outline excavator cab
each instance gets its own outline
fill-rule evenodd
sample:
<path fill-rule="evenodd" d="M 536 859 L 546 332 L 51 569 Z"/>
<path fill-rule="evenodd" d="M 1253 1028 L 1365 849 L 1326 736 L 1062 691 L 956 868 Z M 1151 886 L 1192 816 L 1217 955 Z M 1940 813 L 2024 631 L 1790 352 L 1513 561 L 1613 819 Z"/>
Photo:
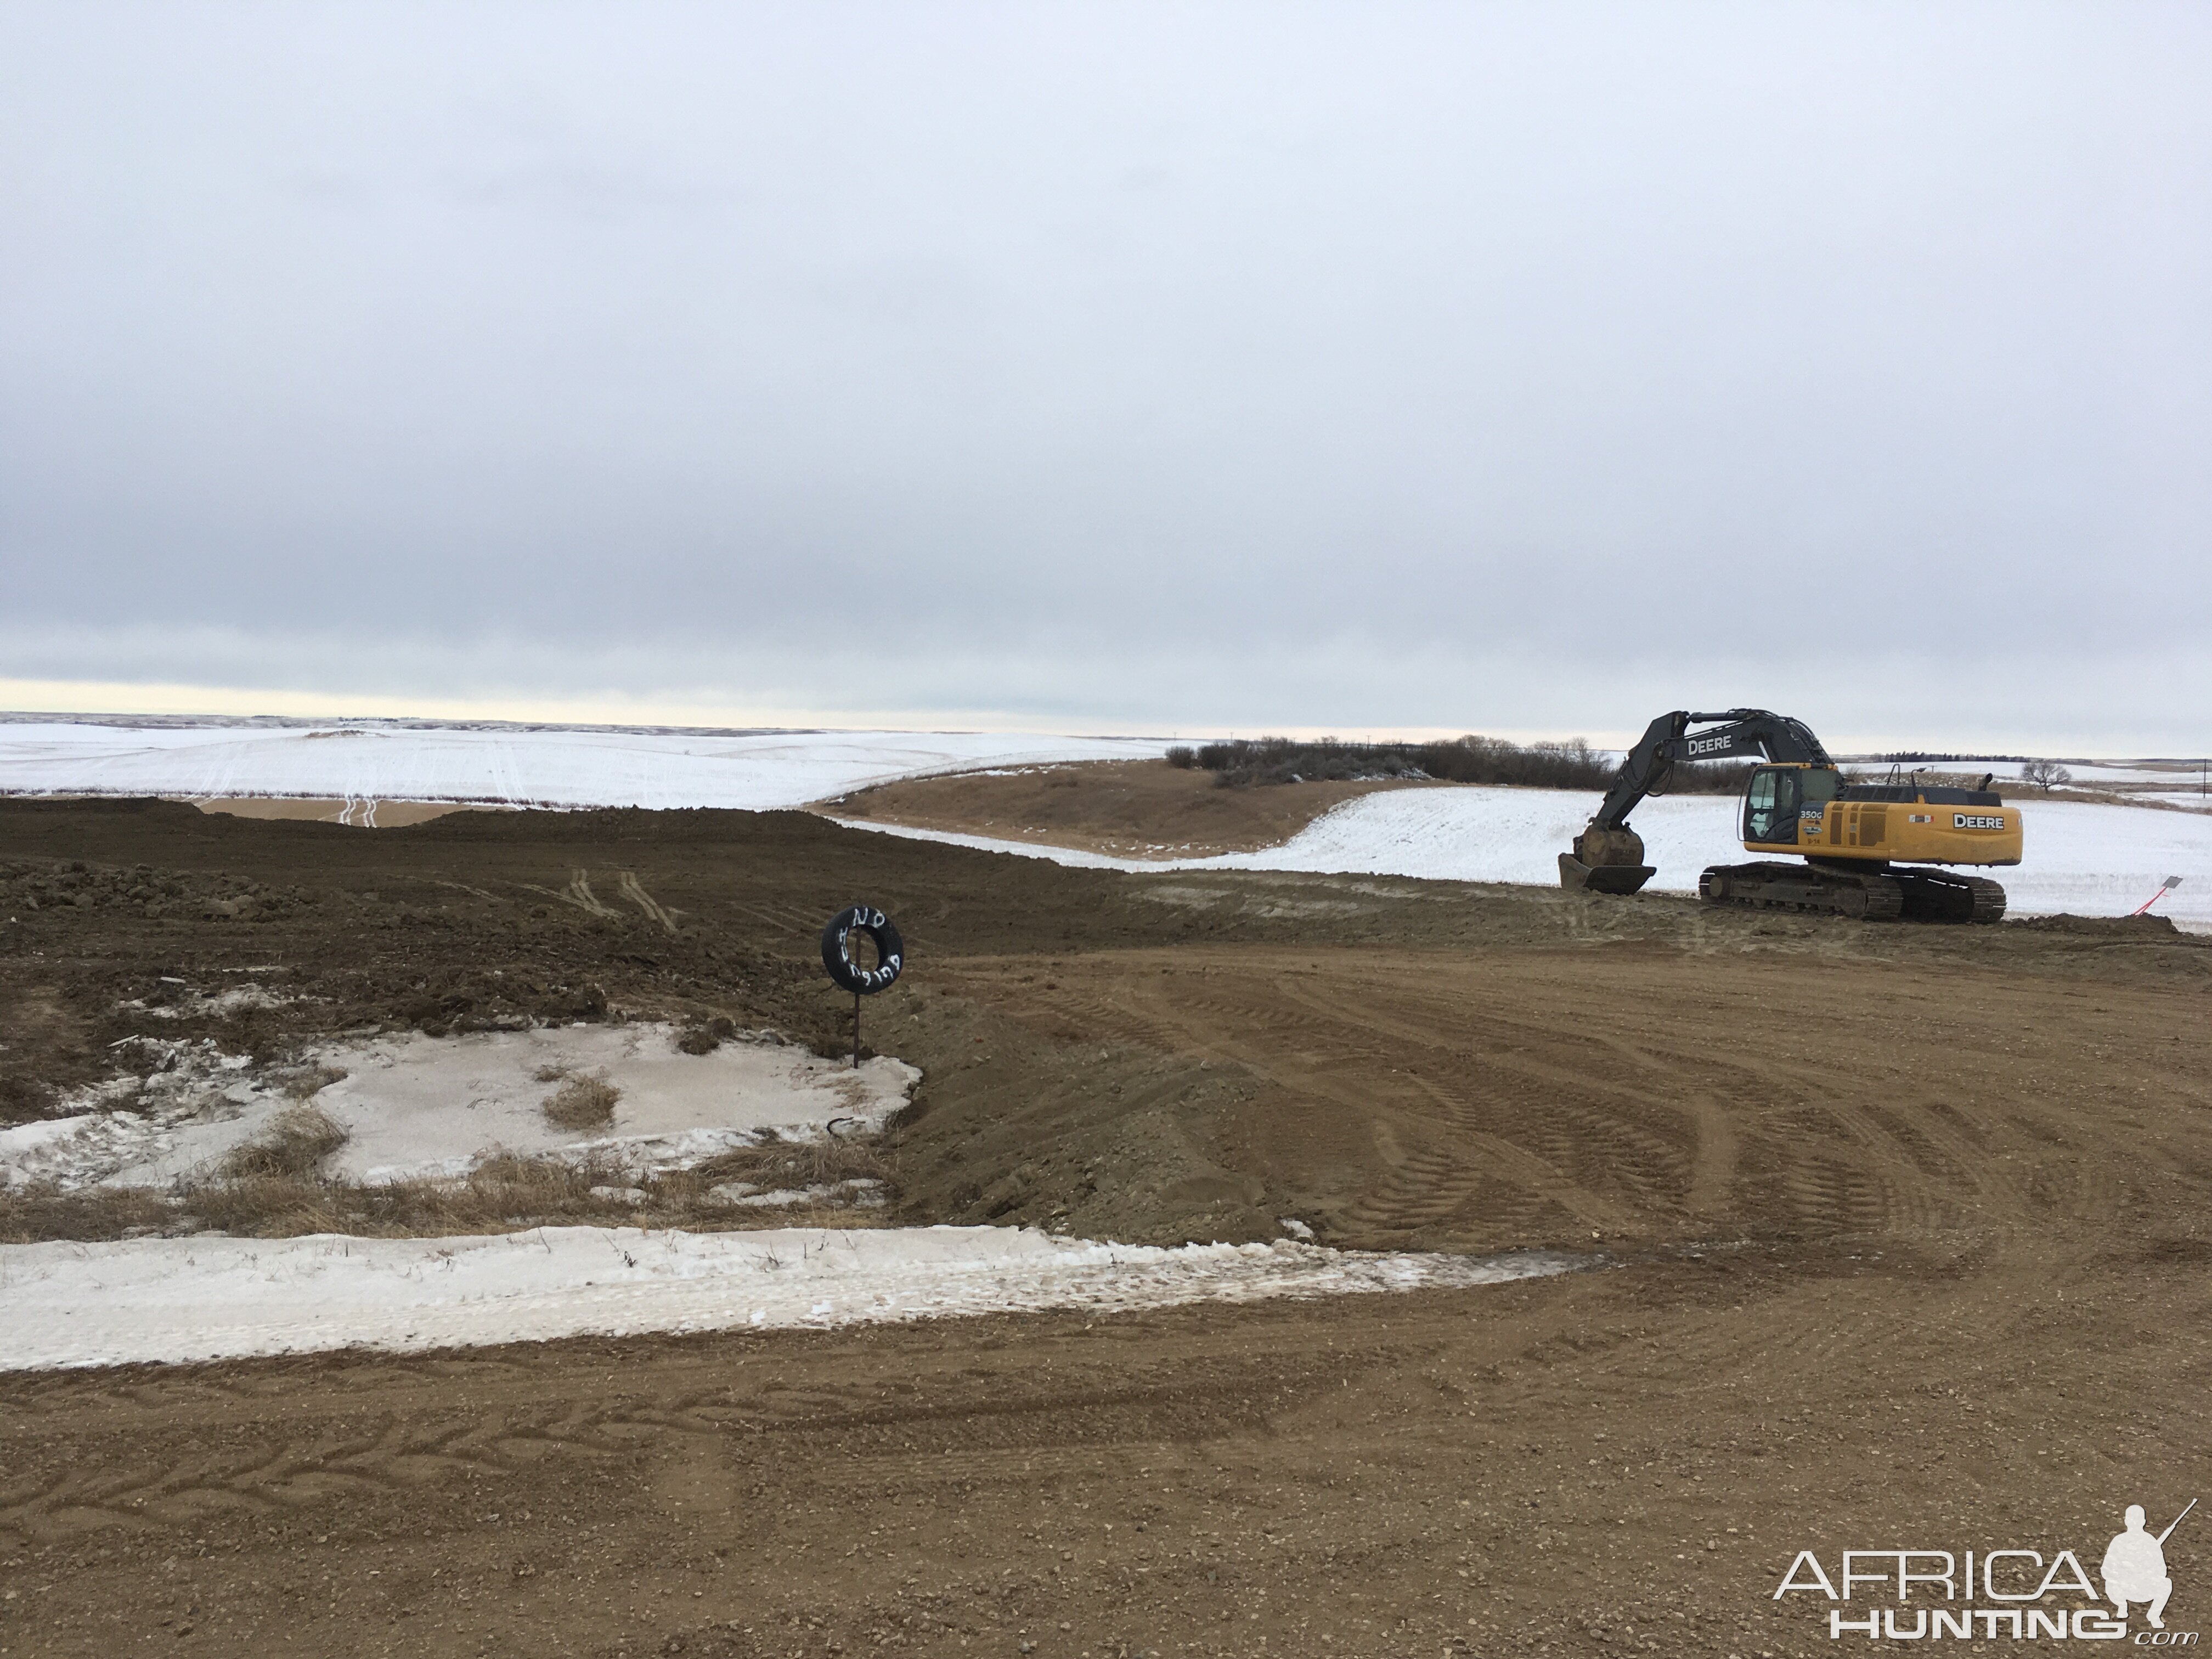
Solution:
<path fill-rule="evenodd" d="M 1744 800 L 1742 837 L 1747 843 L 1777 843 L 1795 841 L 1798 788 L 1795 768 L 1761 767 L 1752 775 Z"/>
<path fill-rule="evenodd" d="M 1749 781 L 1744 801 L 1742 839 L 1748 845 L 1789 845 L 1817 840 L 1830 803 L 1836 801 L 1842 785 L 1842 775 L 1834 769 L 1801 765 L 1778 765 L 1757 768 Z"/>

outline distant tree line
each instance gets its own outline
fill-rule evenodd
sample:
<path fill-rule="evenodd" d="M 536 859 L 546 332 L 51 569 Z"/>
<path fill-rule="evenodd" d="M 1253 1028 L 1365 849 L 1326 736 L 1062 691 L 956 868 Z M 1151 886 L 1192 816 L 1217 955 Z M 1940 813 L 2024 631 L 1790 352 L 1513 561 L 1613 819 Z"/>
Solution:
<path fill-rule="evenodd" d="M 1366 743 L 1267 737 L 1173 746 L 1165 754 L 1170 766 L 1213 772 L 1219 787 L 1311 781 L 1427 781 L 1600 791 L 1609 786 L 1618 765 L 1579 738 L 1527 745 L 1471 733 L 1457 738 L 1419 744 Z M 1735 793 L 1742 788 L 1750 767 L 1733 764 L 1686 764 L 1675 767 L 1665 787 L 1671 792 Z"/>
<path fill-rule="evenodd" d="M 2004 763 L 2026 763 L 2035 757 L 2014 755 L 1970 755 L 1917 751 L 1885 753 L 1878 757 L 1884 763 L 1907 764 L 1917 763 L 1954 763 L 1965 761 L 1990 761 Z"/>

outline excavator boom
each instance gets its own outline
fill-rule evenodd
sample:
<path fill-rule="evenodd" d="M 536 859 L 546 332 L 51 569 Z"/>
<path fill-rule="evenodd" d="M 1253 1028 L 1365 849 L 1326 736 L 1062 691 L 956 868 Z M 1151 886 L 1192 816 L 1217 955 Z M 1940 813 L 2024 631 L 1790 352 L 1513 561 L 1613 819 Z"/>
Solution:
<path fill-rule="evenodd" d="M 1800 721 L 1765 710 L 1739 708 L 1717 713 L 1674 711 L 1655 719 L 1626 755 L 1596 814 L 1559 862 L 1562 884 L 1571 888 L 1619 894 L 1637 892 L 1656 871 L 1644 863 L 1644 843 L 1627 824 L 1628 815 L 1650 794 L 1662 788 L 1680 762 L 1753 757 L 1828 768 L 1833 765 L 1816 736 Z M 1691 734 L 1692 726 L 1711 726 L 1711 729 Z"/>

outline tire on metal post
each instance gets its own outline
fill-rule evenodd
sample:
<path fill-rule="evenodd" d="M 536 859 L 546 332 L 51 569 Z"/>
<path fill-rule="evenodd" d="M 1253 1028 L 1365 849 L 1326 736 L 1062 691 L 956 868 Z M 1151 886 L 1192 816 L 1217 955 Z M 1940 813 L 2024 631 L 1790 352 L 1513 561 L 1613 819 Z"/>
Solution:
<path fill-rule="evenodd" d="M 897 929 L 879 908 L 858 903 L 840 912 L 827 924 L 821 937 L 821 951 L 825 971 L 836 986 L 858 996 L 871 994 L 888 988 L 899 977 L 904 964 L 903 944 Z M 873 969 L 862 969 L 850 955 L 849 938 L 855 932 L 866 933 L 875 945 L 877 963 Z"/>

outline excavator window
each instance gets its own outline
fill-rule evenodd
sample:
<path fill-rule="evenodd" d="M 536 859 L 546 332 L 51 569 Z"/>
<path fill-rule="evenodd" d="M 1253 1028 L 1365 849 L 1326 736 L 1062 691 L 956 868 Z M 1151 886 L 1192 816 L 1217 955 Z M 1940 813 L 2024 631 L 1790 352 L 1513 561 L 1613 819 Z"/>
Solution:
<path fill-rule="evenodd" d="M 1778 843 L 1796 841 L 1799 790 L 1796 769 L 1762 768 L 1754 772 L 1747 791 L 1743 834 L 1746 842 Z"/>

